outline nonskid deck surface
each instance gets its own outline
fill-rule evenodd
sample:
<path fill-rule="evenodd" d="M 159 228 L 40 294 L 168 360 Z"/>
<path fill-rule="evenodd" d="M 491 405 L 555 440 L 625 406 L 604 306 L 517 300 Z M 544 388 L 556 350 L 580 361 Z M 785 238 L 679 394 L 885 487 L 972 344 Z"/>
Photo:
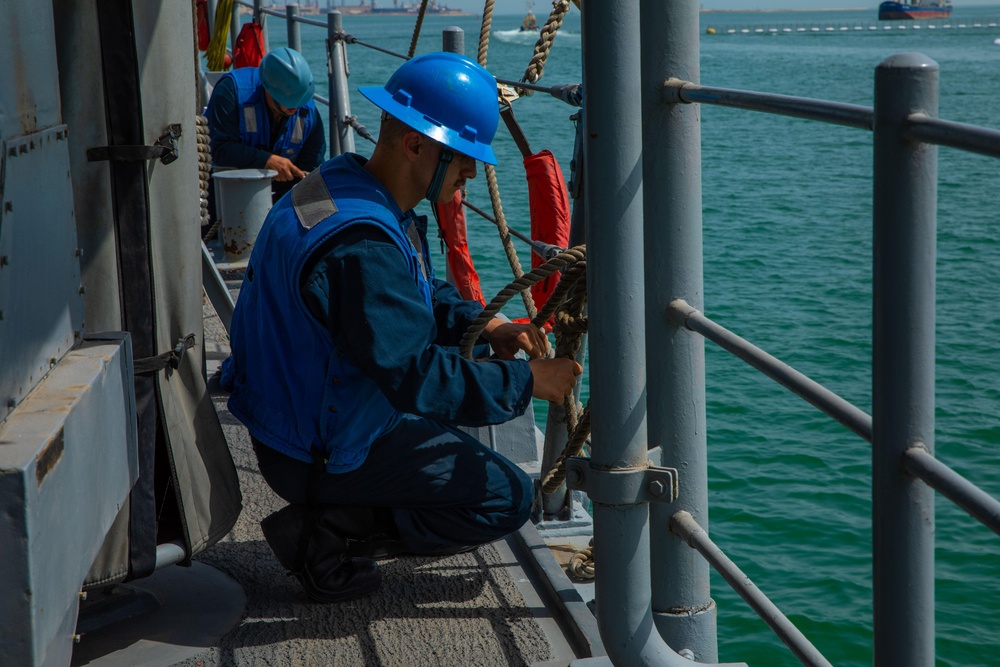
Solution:
<path fill-rule="evenodd" d="M 223 424 L 231 443 L 240 442 L 233 448 L 241 478 L 245 509 L 233 533 L 198 558 L 237 579 L 248 595 L 242 623 L 206 654 L 187 661 L 183 665 L 381 665 L 504 665 L 530 664 L 549 658 L 549 645 L 503 565 L 496 548 L 488 545 L 470 553 L 444 558 L 407 558 L 381 562 L 384 578 L 380 592 L 370 598 L 334 605 L 318 605 L 307 600 L 295 578 L 287 577 L 261 536 L 258 521 L 282 504 L 259 477 L 248 439 L 227 413 L 222 413 L 229 423 Z"/>
<path fill-rule="evenodd" d="M 548 614 L 535 603 L 527 604 L 510 571 L 512 559 L 505 543 L 488 545 L 468 553 L 442 558 L 406 558 L 381 562 L 384 578 L 379 594 L 360 600 L 334 605 L 318 605 L 308 600 L 295 579 L 286 575 L 263 540 L 258 521 L 284 504 L 266 485 L 259 472 L 246 429 L 227 411 L 223 395 L 214 398 L 239 474 L 245 507 L 232 533 L 197 558 L 234 578 L 245 590 L 247 601 L 242 621 L 215 646 L 179 664 L 187 667 L 219 665 L 296 665 L 393 666 L 438 665 L 442 667 L 529 665 L 554 658 L 552 646 L 534 616 Z M 210 306 L 206 306 L 205 338 L 211 367 L 212 350 L 225 350 L 226 335 Z"/>

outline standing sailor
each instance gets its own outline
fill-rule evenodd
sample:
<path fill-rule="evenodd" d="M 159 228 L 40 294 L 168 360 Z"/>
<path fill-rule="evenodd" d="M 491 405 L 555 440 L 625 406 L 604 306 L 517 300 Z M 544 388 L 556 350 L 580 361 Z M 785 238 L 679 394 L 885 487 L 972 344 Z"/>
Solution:
<path fill-rule="evenodd" d="M 274 177 L 273 198 L 275 202 L 307 173 L 318 167 L 325 158 L 326 144 L 323 122 L 313 100 L 314 86 L 313 74 L 303 56 L 293 49 L 282 47 L 267 54 L 258 66 L 235 69 L 221 77 L 213 89 L 207 111 L 213 165 L 217 167 L 273 169 L 278 174 Z"/>
<path fill-rule="evenodd" d="M 532 481 L 519 467 L 455 427 L 503 423 L 524 413 L 532 396 L 558 402 L 570 393 L 583 369 L 571 359 L 543 359 L 549 341 L 538 328 L 494 318 L 483 334 L 496 356 L 483 362 L 462 358 L 454 347 L 483 308 L 478 302 L 462 300 L 453 286 L 434 278 L 426 238 L 426 218 L 411 210 L 423 199 L 446 203 L 476 172 L 476 160 L 497 164 L 491 143 L 499 121 L 496 80 L 477 63 L 453 53 L 431 53 L 405 62 L 382 87 L 361 88 L 361 93 L 383 110 L 378 142 L 370 160 L 351 153 L 330 160 L 309 175 L 271 210 L 257 239 L 233 317 L 231 333 L 232 355 L 223 368 L 223 385 L 232 390 L 228 409 L 249 428 L 263 478 L 290 505 L 262 521 L 264 534 L 279 560 L 298 578 L 311 598 L 329 603 L 368 595 L 378 589 L 382 576 L 372 558 L 402 554 L 442 554 L 463 551 L 500 538 L 520 527 L 528 519 L 533 499 Z M 522 349 L 531 361 L 513 358 Z"/>

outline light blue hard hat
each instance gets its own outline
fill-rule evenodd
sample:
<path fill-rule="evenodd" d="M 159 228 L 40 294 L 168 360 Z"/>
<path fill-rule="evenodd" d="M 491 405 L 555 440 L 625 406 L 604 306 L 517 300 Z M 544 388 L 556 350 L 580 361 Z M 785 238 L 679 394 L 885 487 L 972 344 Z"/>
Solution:
<path fill-rule="evenodd" d="M 315 89 L 313 75 L 304 57 L 295 50 L 286 47 L 282 47 L 268 53 L 262 60 L 259 66 L 260 79 L 266 91 L 281 105 L 288 108 L 298 108 L 307 103 L 312 97 Z"/>
<path fill-rule="evenodd" d="M 359 92 L 376 105 L 406 125 L 456 151 L 491 165 L 497 164 L 496 156 L 490 145 L 495 135 L 499 120 L 497 81 L 485 68 L 464 56 L 448 52 L 438 52 L 418 56 L 401 65 L 388 80 L 384 87 L 360 87 Z"/>

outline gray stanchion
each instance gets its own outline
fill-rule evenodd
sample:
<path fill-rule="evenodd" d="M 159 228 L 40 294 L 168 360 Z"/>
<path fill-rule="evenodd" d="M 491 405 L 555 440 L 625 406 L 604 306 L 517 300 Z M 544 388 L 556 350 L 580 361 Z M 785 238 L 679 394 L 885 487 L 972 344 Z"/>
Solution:
<path fill-rule="evenodd" d="M 328 74 L 330 101 L 329 106 L 330 158 L 335 157 L 346 152 L 355 152 L 354 136 L 351 126 L 345 121 L 351 115 L 350 108 L 349 91 L 347 81 L 347 68 L 346 45 L 340 37 L 343 31 L 342 12 L 334 10 L 327 14 L 328 43 L 328 60 L 330 68 Z"/>
<path fill-rule="evenodd" d="M 215 24 L 215 15 L 217 8 L 218 0 L 208 0 L 207 5 L 207 11 L 208 19 L 207 23 L 209 34 L 210 35 L 214 34 Z"/>
<path fill-rule="evenodd" d="M 678 500 L 670 506 L 651 505 L 651 521 L 654 526 L 666 526 L 672 513 L 686 510 L 708 532 L 708 500 L 704 340 L 672 322 L 667 313 L 671 299 L 682 298 L 694 307 L 702 310 L 703 294 L 700 105 L 665 104 L 661 83 L 673 77 L 697 83 L 699 75 L 698 3 L 688 0 L 664 4 L 643 0 L 642 45 L 643 164 L 645 180 L 657 186 L 644 189 L 645 218 L 645 284 L 658 286 L 646 293 L 646 335 L 648 427 L 653 445 L 659 446 L 660 460 L 653 463 L 682 470 Z M 675 534 L 658 530 L 652 537 L 652 583 L 654 618 L 661 635 L 674 650 L 690 649 L 698 661 L 713 662 L 718 659 L 715 604 L 710 595 L 710 569 L 708 563 Z"/>
<path fill-rule="evenodd" d="M 451 26 L 442 30 L 442 45 L 443 51 L 465 55 L 465 50 L 464 31 L 459 27 L 455 26 Z"/>
<path fill-rule="evenodd" d="M 644 360 L 642 248 L 642 193 L 640 120 L 632 105 L 640 94 L 637 77 L 625 74 L 639 71 L 639 50 L 634 36 L 639 28 L 639 2 L 592 3 L 582 18 L 584 87 L 590 94 L 584 99 L 587 202 L 588 287 L 592 429 L 592 467 L 604 470 L 640 467 L 647 459 L 644 383 Z M 598 621 L 604 643 L 613 664 L 658 664 L 669 651 L 652 626 L 650 604 L 648 507 L 643 504 L 620 507 L 595 501 L 593 509 L 595 530 L 594 561 L 602 563 L 600 576 L 595 579 Z M 618 290 L 596 290 L 602 275 L 606 285 L 617 280 Z"/>
<path fill-rule="evenodd" d="M 253 20 L 260 25 L 264 47 L 264 53 L 270 52 L 266 16 L 263 12 L 263 0 L 253 0 Z"/>
<path fill-rule="evenodd" d="M 934 491 L 904 471 L 903 460 L 906 450 L 919 445 L 933 453 L 934 433 L 934 360 L 937 154 L 936 146 L 904 140 L 904 128 L 910 114 L 938 115 L 938 65 L 924 55 L 912 53 L 892 56 L 877 66 L 875 80 L 873 295 L 873 531 L 874 663 L 877 667 L 931 667 L 935 664 L 934 613 Z"/>
<path fill-rule="evenodd" d="M 614 665 L 692 665 L 668 646 L 655 627 L 651 605 L 649 499 L 674 495 L 660 480 L 644 481 L 649 472 L 647 428 L 646 351 L 644 323 L 642 117 L 635 113 L 635 100 L 641 99 L 639 47 L 634 36 L 640 31 L 639 0 L 625 0 L 614 3 L 591 2 L 582 16 L 584 97 L 587 217 L 589 334 L 591 379 L 592 453 L 589 465 L 580 470 L 594 505 L 594 553 L 600 572 L 595 581 L 598 622 L 605 647 Z M 697 3 L 692 0 L 678 0 L 672 3 L 647 3 L 651 15 L 668 11 L 667 5 L 690 5 L 682 13 L 697 24 Z M 643 12 L 643 22 L 652 19 Z"/>
<path fill-rule="evenodd" d="M 230 32 L 230 51 L 234 53 L 236 41 L 241 25 L 240 14 L 241 6 L 238 2 L 234 2 L 232 8 Z"/>
<path fill-rule="evenodd" d="M 288 47 L 296 51 L 302 53 L 301 36 L 301 27 L 297 19 L 299 12 L 299 7 L 296 5 L 286 5 L 286 19 L 287 39 Z"/>

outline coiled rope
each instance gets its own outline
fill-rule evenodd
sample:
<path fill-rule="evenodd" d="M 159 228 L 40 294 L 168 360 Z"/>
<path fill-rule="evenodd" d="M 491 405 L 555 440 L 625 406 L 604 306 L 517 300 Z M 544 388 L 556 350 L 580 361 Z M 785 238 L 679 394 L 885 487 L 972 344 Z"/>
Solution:
<path fill-rule="evenodd" d="M 552 275 L 557 271 L 562 271 L 560 282 L 542 309 L 532 319 L 532 325 L 540 327 L 555 313 L 555 324 L 553 328 L 556 338 L 555 356 L 576 359 L 582 344 L 582 336 L 587 330 L 587 319 L 583 314 L 586 303 L 586 247 L 581 245 L 562 252 L 535 269 L 510 283 L 495 296 L 464 334 L 459 346 L 461 355 L 470 359 L 473 346 L 489 322 L 515 294 Z M 591 429 L 589 404 L 582 410 L 572 394 L 562 402 L 566 414 L 568 442 L 550 470 L 544 474 L 541 487 L 545 493 L 552 493 L 566 480 L 565 462 L 568 458 L 579 454 L 590 435 Z M 574 555 L 567 568 L 578 578 L 593 578 L 594 568 L 592 550 L 586 549 Z"/>
<path fill-rule="evenodd" d="M 196 134 L 200 208 L 201 226 L 206 228 L 211 222 L 208 209 L 208 198 L 210 183 L 211 165 L 210 141 L 207 117 L 199 115 L 196 118 Z M 213 238 L 220 223 L 216 220 L 203 236 L 203 240 L 207 242 Z"/>
<path fill-rule="evenodd" d="M 484 330 L 487 324 L 501 309 L 513 295 L 530 289 L 532 285 L 573 264 L 586 258 L 586 247 L 581 245 L 562 252 L 527 274 L 524 274 L 510 283 L 495 296 L 464 334 L 459 346 L 461 355 L 470 359 L 473 346 Z M 567 271 L 549 300 L 553 308 L 557 307 L 556 299 L 563 282 L 570 276 L 580 274 Z M 531 323 L 540 328 L 546 320 L 540 319 L 544 312 L 552 313 L 547 306 L 543 313 L 536 313 Z M 562 290 L 563 296 L 567 290 Z"/>
<path fill-rule="evenodd" d="M 555 314 L 553 330 L 556 337 L 555 356 L 576 359 L 582 345 L 583 335 L 588 329 L 588 318 L 583 315 L 586 303 L 586 262 L 582 260 L 567 270 L 550 300 L 567 285 L 568 296 Z M 543 493 L 554 493 L 566 480 L 566 460 L 581 453 L 591 434 L 590 404 L 581 410 L 573 394 L 564 399 L 563 405 L 568 436 L 566 445 L 549 470 L 542 476 L 541 487 Z M 566 567 L 575 577 L 591 580 L 595 575 L 592 538 L 590 547 L 575 553 Z M 543 310 L 548 310 L 548 303 Z"/>
<path fill-rule="evenodd" d="M 592 537 L 588 546 L 579 551 L 572 556 L 567 566 L 567 568 L 573 576 L 582 579 L 593 579 L 595 576 L 595 568 L 593 552 L 594 541 Z"/>
<path fill-rule="evenodd" d="M 464 334 L 459 346 L 462 357 L 471 358 L 472 349 L 488 323 L 515 294 L 548 277 L 557 271 L 564 271 L 561 280 L 543 308 L 532 320 L 533 325 L 540 327 L 557 311 L 554 329 L 557 342 L 554 356 L 575 359 L 582 344 L 582 335 L 587 329 L 587 320 L 582 314 L 585 304 L 586 247 L 581 245 L 560 253 L 542 265 L 510 283 L 495 296 Z M 544 476 L 542 487 L 547 494 L 555 491 L 565 480 L 565 459 L 579 454 L 590 435 L 590 416 L 589 406 L 581 411 L 574 397 L 570 396 L 564 402 L 567 418 L 568 443 L 551 469 Z"/>
<path fill-rule="evenodd" d="M 553 0 L 551 13 L 540 32 L 540 36 L 535 45 L 533 55 L 520 81 L 527 83 L 534 84 L 542 77 L 544 66 L 556 35 L 562 24 L 563 19 L 570 9 L 570 0 Z M 516 87 L 516 92 L 521 96 L 531 96 L 534 91 L 526 88 Z"/>
<path fill-rule="evenodd" d="M 586 261 L 581 261 L 568 270 L 553 293 L 553 298 L 565 287 L 567 296 L 555 314 L 553 330 L 556 338 L 555 357 L 577 359 L 582 345 L 583 335 L 588 331 L 588 320 L 583 314 L 586 304 Z M 565 462 L 567 458 L 579 455 L 590 436 L 590 414 L 589 405 L 582 410 L 574 395 L 564 398 L 563 405 L 566 419 L 567 443 L 550 470 L 543 475 L 541 487 L 544 493 L 553 493 L 566 479 Z"/>

